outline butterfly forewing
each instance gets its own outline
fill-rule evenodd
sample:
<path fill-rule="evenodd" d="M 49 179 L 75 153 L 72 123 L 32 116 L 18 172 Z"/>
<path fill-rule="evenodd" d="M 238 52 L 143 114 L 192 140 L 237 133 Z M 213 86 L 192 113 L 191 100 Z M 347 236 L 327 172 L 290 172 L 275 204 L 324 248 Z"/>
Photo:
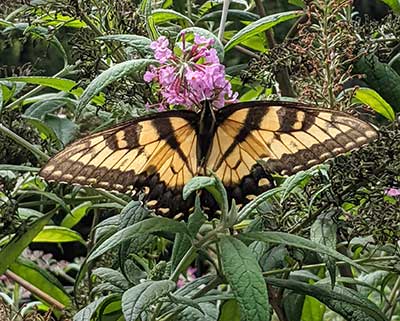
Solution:
<path fill-rule="evenodd" d="M 184 185 L 196 174 L 197 168 L 196 148 L 197 142 L 196 132 L 193 125 L 197 123 L 197 114 L 189 111 L 180 111 L 153 115 L 136 119 L 113 128 L 84 138 L 73 143 L 56 155 L 42 168 L 40 175 L 48 180 L 89 186 L 124 192 L 147 186 L 150 191 L 149 199 L 160 200 L 161 206 L 166 207 L 181 201 L 181 192 Z"/>

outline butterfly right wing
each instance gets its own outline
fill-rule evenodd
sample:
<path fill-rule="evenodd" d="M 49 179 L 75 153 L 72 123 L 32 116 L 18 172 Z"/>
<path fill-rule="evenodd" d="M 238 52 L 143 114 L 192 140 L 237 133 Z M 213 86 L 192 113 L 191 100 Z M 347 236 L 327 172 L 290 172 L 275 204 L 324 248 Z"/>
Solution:
<path fill-rule="evenodd" d="M 279 102 L 264 102 L 260 101 L 229 105 L 217 111 L 217 120 L 218 124 L 209 158 L 206 167 L 214 171 L 238 202 L 245 202 L 245 197 L 252 194 L 256 195 L 270 187 L 269 173 L 279 173 L 285 175 L 291 175 L 297 172 L 311 167 L 333 157 L 359 147 L 379 137 L 376 130 L 370 125 L 346 113 L 331 110 L 314 108 L 303 104 Z"/>

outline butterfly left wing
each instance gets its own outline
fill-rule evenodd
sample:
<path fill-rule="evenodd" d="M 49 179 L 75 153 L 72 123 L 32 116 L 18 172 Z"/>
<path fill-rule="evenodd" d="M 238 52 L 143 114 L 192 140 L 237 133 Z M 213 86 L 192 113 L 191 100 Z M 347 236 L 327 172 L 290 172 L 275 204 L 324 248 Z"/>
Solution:
<path fill-rule="evenodd" d="M 135 189 L 149 187 L 148 200 L 158 200 L 157 208 L 169 208 L 173 214 L 182 204 L 181 192 L 184 185 L 196 174 L 197 166 L 196 148 L 197 140 L 195 125 L 198 121 L 196 113 L 188 111 L 171 111 L 139 118 L 81 139 L 71 144 L 52 158 L 40 171 L 40 175 L 47 180 L 94 187 L 123 192 L 129 192 Z"/>
<path fill-rule="evenodd" d="M 270 173 L 280 173 L 284 175 L 290 175 L 363 145 L 377 137 L 377 132 L 372 126 L 354 117 L 342 112 L 314 108 L 296 103 L 274 102 L 250 102 L 225 106 L 216 113 L 217 129 L 214 137 L 211 151 L 205 167 L 213 170 L 236 199 L 241 202 L 245 201 L 245 197 L 252 194 L 256 195 L 270 187 L 268 178 Z"/>

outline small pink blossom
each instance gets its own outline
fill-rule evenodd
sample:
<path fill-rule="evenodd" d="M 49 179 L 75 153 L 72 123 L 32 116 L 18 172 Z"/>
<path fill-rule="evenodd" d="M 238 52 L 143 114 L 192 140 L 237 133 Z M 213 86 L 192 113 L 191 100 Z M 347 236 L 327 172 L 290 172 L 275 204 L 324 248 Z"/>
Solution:
<path fill-rule="evenodd" d="M 385 194 L 392 197 L 396 197 L 400 196 L 400 189 L 396 188 L 390 188 L 385 191 Z"/>
<path fill-rule="evenodd" d="M 192 267 L 187 268 L 186 277 L 183 277 L 181 274 L 177 282 L 177 287 L 180 288 L 184 286 L 187 282 L 190 282 L 196 279 L 197 278 L 195 274 L 197 271 L 197 269 Z"/>
<path fill-rule="evenodd" d="M 175 54 L 168 48 L 169 42 L 167 38 L 163 36 L 151 43 L 150 48 L 153 49 L 155 58 L 159 61 L 160 65 L 159 67 L 150 66 L 149 70 L 144 74 L 144 81 L 155 83 L 155 88 L 160 96 L 161 100 L 159 103 L 152 105 L 146 105 L 146 108 L 156 108 L 163 111 L 172 105 L 182 105 L 189 109 L 197 108 L 203 100 L 209 100 L 216 109 L 224 106 L 226 102 L 235 102 L 237 98 L 237 94 L 232 92 L 231 84 L 225 78 L 225 67 L 220 64 L 216 49 L 210 47 L 215 43 L 214 39 L 209 39 L 195 34 L 193 44 L 187 43 L 185 34 L 182 34 L 182 45 L 180 49 L 180 54 Z"/>

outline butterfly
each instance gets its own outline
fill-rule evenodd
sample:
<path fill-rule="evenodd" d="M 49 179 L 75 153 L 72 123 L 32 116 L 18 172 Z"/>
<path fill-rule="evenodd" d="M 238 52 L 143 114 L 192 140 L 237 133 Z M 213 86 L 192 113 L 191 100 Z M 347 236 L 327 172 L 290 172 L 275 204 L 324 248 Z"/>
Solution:
<path fill-rule="evenodd" d="M 257 195 L 271 187 L 271 173 L 290 175 L 309 168 L 326 160 L 364 145 L 378 137 L 377 131 L 369 124 L 343 112 L 315 108 L 301 103 L 262 101 L 235 103 L 214 111 L 209 101 L 205 101 L 200 112 L 185 110 L 174 110 L 157 113 L 127 121 L 112 128 L 88 136 L 74 142 L 50 159 L 38 175 L 49 181 L 55 181 L 129 193 L 139 190 L 147 190 L 147 203 L 163 215 L 173 216 L 181 212 L 186 213 L 193 204 L 193 199 L 186 201 L 182 200 L 182 189 L 194 176 L 207 174 L 208 169 L 213 171 L 222 181 L 228 192 L 228 196 L 235 199 L 237 204 L 244 203 L 254 195 Z"/>

